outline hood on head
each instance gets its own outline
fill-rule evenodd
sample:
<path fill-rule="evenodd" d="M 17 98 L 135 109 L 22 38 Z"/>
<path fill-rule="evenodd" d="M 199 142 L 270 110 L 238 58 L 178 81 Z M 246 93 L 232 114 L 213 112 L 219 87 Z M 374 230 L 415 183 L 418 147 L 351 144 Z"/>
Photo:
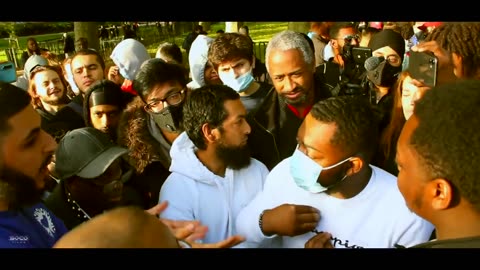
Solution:
<path fill-rule="evenodd" d="M 31 71 L 37 66 L 44 66 L 49 64 L 48 60 L 44 57 L 39 55 L 31 55 L 27 60 L 25 63 L 24 68 L 24 74 L 27 79 L 29 79 Z"/>
<path fill-rule="evenodd" d="M 124 78 L 130 80 L 134 80 L 136 75 L 140 69 L 140 68 L 143 63 L 151 58 L 146 47 L 142 43 L 134 39 L 130 38 L 122 41 L 115 47 L 110 56 L 116 66 L 118 66 L 121 74 Z"/>
<path fill-rule="evenodd" d="M 205 35 L 200 34 L 193 42 L 191 46 L 188 58 L 192 79 L 192 83 L 188 86 L 193 89 L 198 88 L 205 85 L 204 73 L 206 62 L 207 64 L 208 52 L 209 48 L 214 39 Z"/>

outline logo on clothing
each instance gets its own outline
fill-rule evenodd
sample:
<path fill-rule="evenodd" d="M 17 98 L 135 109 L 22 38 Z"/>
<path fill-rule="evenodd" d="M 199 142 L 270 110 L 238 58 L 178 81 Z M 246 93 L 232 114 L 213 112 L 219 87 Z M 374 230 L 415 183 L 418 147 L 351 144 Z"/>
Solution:
<path fill-rule="evenodd" d="M 46 230 L 49 235 L 53 238 L 56 230 L 50 215 L 45 209 L 41 208 L 36 208 L 34 212 L 34 216 L 41 226 Z"/>
<path fill-rule="evenodd" d="M 9 241 L 10 241 L 17 244 L 24 244 L 28 242 L 29 241 L 29 237 L 26 235 L 13 235 L 9 237 Z"/>

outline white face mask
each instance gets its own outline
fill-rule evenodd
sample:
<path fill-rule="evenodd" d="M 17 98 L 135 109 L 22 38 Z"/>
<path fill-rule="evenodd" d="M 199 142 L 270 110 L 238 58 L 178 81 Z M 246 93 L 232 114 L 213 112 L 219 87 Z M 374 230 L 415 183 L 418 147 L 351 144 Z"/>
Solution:
<path fill-rule="evenodd" d="M 240 93 L 246 90 L 254 80 L 254 78 L 252 74 L 252 69 L 244 74 L 236 78 L 234 76 L 236 75 L 232 72 L 228 73 L 220 73 L 219 76 L 220 80 L 226 85 L 230 87 L 236 91 Z"/>
<path fill-rule="evenodd" d="M 314 193 L 320 193 L 328 190 L 331 186 L 324 186 L 319 183 L 319 178 L 322 171 L 330 169 L 340 165 L 347 161 L 348 161 L 352 158 L 348 158 L 328 167 L 322 167 L 301 151 L 299 150 L 297 145 L 297 148 L 294 153 L 290 159 L 290 172 L 296 184 L 300 187 L 307 191 Z M 345 179 L 347 176 L 346 174 L 345 176 L 332 185 L 336 185 Z"/>

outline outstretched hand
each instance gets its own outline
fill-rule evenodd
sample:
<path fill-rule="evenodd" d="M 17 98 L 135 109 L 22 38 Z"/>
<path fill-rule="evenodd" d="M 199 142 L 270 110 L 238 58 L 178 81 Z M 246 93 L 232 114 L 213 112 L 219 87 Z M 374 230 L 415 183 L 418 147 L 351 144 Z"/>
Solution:
<path fill-rule="evenodd" d="M 160 219 L 172 232 L 177 239 L 181 239 L 190 242 L 204 238 L 208 230 L 209 229 L 198 221 L 193 220 L 191 221 L 180 221 L 161 218 Z M 148 213 L 155 216 L 159 216 L 168 206 L 168 201 L 163 201 L 155 206 L 145 211 Z"/>

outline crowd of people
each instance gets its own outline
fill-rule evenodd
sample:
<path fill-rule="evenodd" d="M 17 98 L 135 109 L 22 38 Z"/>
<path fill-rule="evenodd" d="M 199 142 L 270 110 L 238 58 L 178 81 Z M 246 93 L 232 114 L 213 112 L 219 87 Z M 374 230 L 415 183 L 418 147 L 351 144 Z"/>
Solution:
<path fill-rule="evenodd" d="M 134 38 L 126 38 L 117 45 L 107 60 L 89 46 L 77 49 L 61 63 L 52 63 L 34 49 L 25 62 L 25 74 L 14 83 L 0 81 L 0 247 L 9 248 L 449 248 L 480 247 L 480 183 L 476 183 L 479 170 L 475 165 L 480 153 L 478 133 L 480 105 L 480 22 L 312 22 L 308 33 L 285 30 L 275 34 L 267 44 L 264 64 L 255 55 L 248 27 L 243 27 L 237 32 L 218 33 L 214 39 L 197 26 L 183 47 L 188 53 L 188 71 L 177 44 L 161 43 L 155 57 L 151 57 L 144 45 Z M 427 85 L 417 74 L 409 60 L 417 52 L 427 53 L 437 59 L 434 85 Z"/>

